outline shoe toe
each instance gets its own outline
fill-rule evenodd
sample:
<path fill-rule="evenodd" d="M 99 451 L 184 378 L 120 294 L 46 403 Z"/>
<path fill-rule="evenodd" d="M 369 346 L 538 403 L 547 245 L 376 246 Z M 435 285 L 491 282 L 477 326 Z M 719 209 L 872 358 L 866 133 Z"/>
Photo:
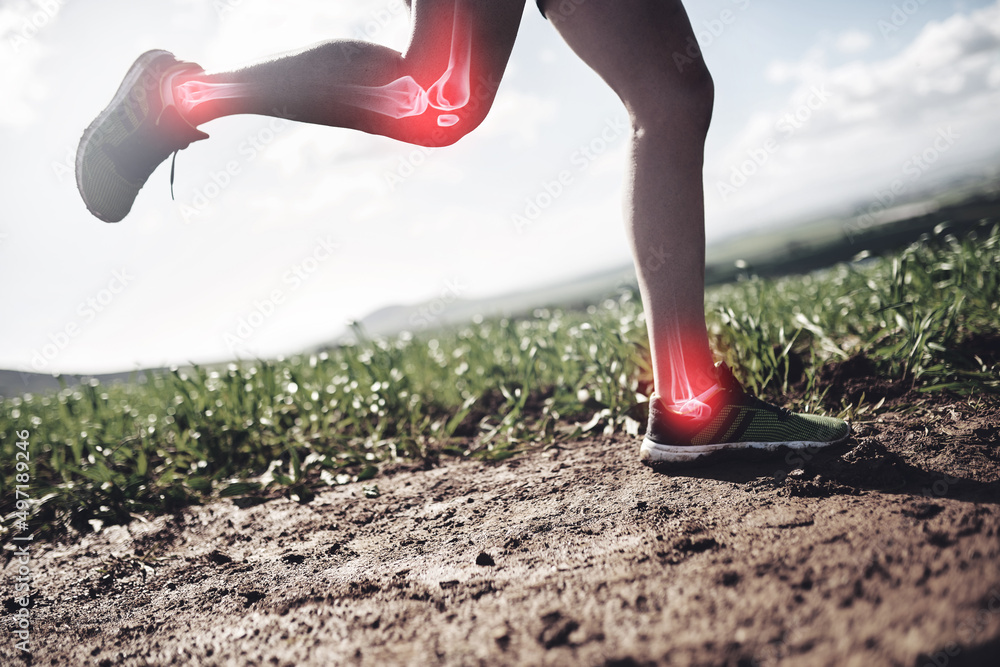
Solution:
<path fill-rule="evenodd" d="M 847 422 L 836 418 L 813 415 L 798 415 L 804 420 L 808 422 L 810 427 L 815 431 L 815 441 L 833 443 L 842 441 L 848 437 L 850 433 L 850 427 Z"/>

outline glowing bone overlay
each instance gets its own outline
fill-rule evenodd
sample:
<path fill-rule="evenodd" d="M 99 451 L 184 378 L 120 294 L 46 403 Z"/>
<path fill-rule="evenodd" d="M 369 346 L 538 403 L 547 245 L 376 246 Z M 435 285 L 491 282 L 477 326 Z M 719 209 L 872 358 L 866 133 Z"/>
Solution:
<path fill-rule="evenodd" d="M 470 72 L 472 53 L 471 31 L 456 8 L 452 30 L 448 68 L 428 89 L 424 89 L 410 76 L 405 76 L 382 86 L 374 87 L 355 85 L 338 86 L 337 90 L 345 93 L 351 105 L 398 119 L 422 115 L 430 108 L 445 112 L 459 110 L 471 100 Z M 451 113 L 439 114 L 437 121 L 440 127 L 449 127 L 460 122 L 460 116 Z"/>
<path fill-rule="evenodd" d="M 690 380 L 682 342 L 682 337 L 679 326 L 674 321 L 667 337 L 667 346 L 670 368 L 670 385 L 667 392 L 663 392 L 663 388 L 657 388 L 667 409 L 677 414 L 697 420 L 708 419 L 712 414 L 712 408 L 706 401 L 722 389 L 717 382 L 701 393 L 697 393 Z"/>
<path fill-rule="evenodd" d="M 196 107 L 205 102 L 215 100 L 241 98 L 246 96 L 249 90 L 249 85 L 240 83 L 211 83 L 195 80 L 190 80 L 173 88 L 175 105 L 184 113 L 189 113 Z"/>
<path fill-rule="evenodd" d="M 423 115 L 430 109 L 438 110 L 437 124 L 442 127 L 450 127 L 460 122 L 461 117 L 453 112 L 466 106 L 471 98 L 470 70 L 472 53 L 471 31 L 456 7 L 453 24 L 447 70 L 426 90 L 411 75 L 404 76 L 382 86 L 344 85 L 335 86 L 334 90 L 347 104 L 397 119 Z M 249 93 L 249 85 L 241 83 L 211 83 L 195 80 L 190 80 L 175 87 L 173 96 L 176 104 L 183 113 L 189 113 L 197 106 L 208 101 L 246 97 Z"/>

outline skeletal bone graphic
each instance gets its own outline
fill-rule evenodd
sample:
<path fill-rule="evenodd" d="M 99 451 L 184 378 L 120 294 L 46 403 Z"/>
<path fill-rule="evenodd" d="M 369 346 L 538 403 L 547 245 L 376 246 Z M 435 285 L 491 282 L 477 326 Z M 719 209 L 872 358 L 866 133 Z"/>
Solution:
<path fill-rule="evenodd" d="M 471 100 L 471 68 L 472 48 L 471 31 L 456 7 L 453 23 L 448 66 L 444 73 L 425 91 L 411 76 L 405 76 L 382 86 L 375 87 L 355 85 L 337 86 L 338 91 L 345 92 L 349 104 L 398 119 L 421 115 L 431 108 L 441 111 L 453 111 L 463 108 Z M 461 118 L 456 114 L 441 114 L 438 118 L 438 126 L 447 127 L 457 124 Z"/>
<path fill-rule="evenodd" d="M 712 415 L 711 407 L 705 402 L 722 388 L 717 383 L 700 394 L 695 391 L 689 377 L 682 343 L 683 337 L 677 322 L 670 322 L 667 340 L 667 348 L 669 357 L 670 375 L 670 383 L 669 392 L 660 395 L 666 407 L 673 412 L 696 419 L 706 419 Z"/>
<path fill-rule="evenodd" d="M 173 97 L 175 103 L 183 113 L 189 113 L 197 106 L 205 102 L 214 100 L 239 98 L 246 97 L 249 88 L 248 84 L 230 83 L 211 83 L 194 80 L 190 80 L 173 88 Z"/>
<path fill-rule="evenodd" d="M 426 90 L 412 77 L 407 75 L 381 86 L 367 86 L 351 84 L 334 85 L 334 92 L 347 104 L 397 119 L 422 115 L 430 108 L 448 113 L 463 108 L 471 99 L 471 69 L 472 47 L 471 29 L 456 6 L 453 22 L 447 70 Z M 184 113 L 189 113 L 197 106 L 208 101 L 246 97 L 250 92 L 248 84 L 236 83 L 213 83 L 196 80 L 190 80 L 176 86 L 166 85 L 165 97 L 172 95 L 175 105 Z M 437 121 L 440 127 L 449 127 L 459 123 L 462 117 L 453 113 L 439 114 Z"/>

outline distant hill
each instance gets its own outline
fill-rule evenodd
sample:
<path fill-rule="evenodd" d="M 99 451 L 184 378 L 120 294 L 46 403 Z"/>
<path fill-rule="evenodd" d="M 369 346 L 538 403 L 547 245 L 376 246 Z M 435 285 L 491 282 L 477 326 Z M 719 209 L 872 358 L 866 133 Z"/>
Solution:
<path fill-rule="evenodd" d="M 538 289 L 526 290 L 489 298 L 469 300 L 447 296 L 409 306 L 396 305 L 377 310 L 358 322 L 367 335 L 390 336 L 405 331 L 418 332 L 467 323 L 478 317 L 518 317 L 527 315 L 537 308 L 556 307 L 571 309 L 584 308 L 605 298 L 615 295 L 624 289 L 635 289 L 637 284 L 634 269 L 630 264 L 613 269 L 591 274 Z M 332 340 L 318 345 L 317 350 L 331 347 L 354 340 L 352 331 L 347 331 Z"/>
<path fill-rule="evenodd" d="M 59 377 L 49 374 L 43 374 L 10 370 L 0 370 L 0 396 L 14 396 L 29 393 L 36 394 L 60 389 Z M 145 371 L 132 371 L 115 373 L 92 375 L 87 374 L 79 375 L 75 374 L 60 376 L 67 386 L 73 386 L 96 379 L 102 384 L 137 382 L 142 383 L 146 382 Z M 166 372 L 168 369 L 151 369 L 155 372 Z"/>
<path fill-rule="evenodd" d="M 742 275 L 775 276 L 807 272 L 853 258 L 864 252 L 878 255 L 904 246 L 944 224 L 957 235 L 979 224 L 982 219 L 1000 219 L 1000 181 L 995 176 L 956 184 L 947 192 L 896 202 L 890 207 L 873 214 L 832 216 L 806 223 L 776 227 L 732 238 L 707 248 L 706 285 L 720 284 L 738 279 Z M 466 300 L 446 291 L 440 297 L 416 305 L 393 305 L 376 310 L 357 323 L 368 336 L 392 336 L 404 331 L 418 332 L 465 324 L 476 318 L 528 316 L 535 308 L 584 308 L 638 285 L 632 264 L 628 264 L 543 287 L 484 299 Z M 11 396 L 59 389 L 59 380 L 52 375 L 0 370 L 0 396 Z M 61 377 L 69 387 L 95 378 L 102 383 L 145 381 L 144 370 L 100 375 L 68 375 Z M 311 353 L 353 341 L 354 333 L 349 329 L 302 352 Z M 168 369 L 152 369 L 161 373 Z"/>

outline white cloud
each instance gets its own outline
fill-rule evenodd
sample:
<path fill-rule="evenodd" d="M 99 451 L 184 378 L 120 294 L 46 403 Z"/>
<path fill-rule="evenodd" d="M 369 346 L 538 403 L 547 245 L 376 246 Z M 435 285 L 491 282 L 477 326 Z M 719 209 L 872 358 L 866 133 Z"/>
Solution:
<path fill-rule="evenodd" d="M 243 66 L 248 62 L 285 52 L 298 51 L 311 44 L 337 38 L 347 38 L 369 41 L 399 49 L 405 48 L 409 34 L 408 13 L 402 0 L 372 0 L 346 3 L 321 0 L 298 0 L 294 2 L 275 3 L 269 0 L 228 0 L 232 7 L 219 16 L 219 30 L 205 58 L 207 65 L 214 69 Z M 227 0 L 219 0 L 224 6 Z"/>
<path fill-rule="evenodd" d="M 510 147 L 518 149 L 529 149 L 535 146 L 545 125 L 554 121 L 557 116 L 558 106 L 555 100 L 543 98 L 537 95 L 520 91 L 507 87 L 501 89 L 484 123 L 476 131 L 476 136 L 489 137 L 501 137 L 510 142 Z"/>
<path fill-rule="evenodd" d="M 849 55 L 853 55 L 861 53 L 867 50 L 873 43 L 873 38 L 871 34 L 857 29 L 852 29 L 841 34 L 836 38 L 835 45 L 836 49 L 842 53 Z"/>
<path fill-rule="evenodd" d="M 1000 1 L 992 6 L 927 24 L 910 45 L 888 59 L 829 66 L 823 49 L 813 49 L 797 62 L 774 62 L 767 69 L 771 82 L 795 85 L 782 108 L 751 118 L 733 142 L 709 165 L 707 181 L 709 208 L 718 219 L 747 221 L 781 218 L 795 209 L 829 207 L 869 197 L 874 188 L 882 187 L 900 177 L 901 164 L 933 143 L 939 130 L 950 128 L 960 137 L 933 165 L 937 169 L 1000 151 L 1000 70 Z M 736 188 L 734 192 L 718 185 L 722 183 Z M 760 151 L 768 145 L 766 161 Z"/>
<path fill-rule="evenodd" d="M 33 3 L 26 0 L 15 0 L 0 6 L 0 78 L 0 90 L 4 91 L 3 101 L 0 105 L 0 126 L 23 126 L 31 123 L 35 116 L 33 109 L 46 95 L 46 88 L 37 75 L 40 62 L 46 51 L 40 38 L 57 18 L 65 0 L 37 0 Z"/>
<path fill-rule="evenodd" d="M 825 69 L 826 51 L 820 46 L 814 46 L 798 61 L 794 63 L 789 63 L 781 60 L 770 62 L 765 73 L 768 80 L 776 84 L 783 84 L 797 80 L 809 80 L 817 78 Z"/>

